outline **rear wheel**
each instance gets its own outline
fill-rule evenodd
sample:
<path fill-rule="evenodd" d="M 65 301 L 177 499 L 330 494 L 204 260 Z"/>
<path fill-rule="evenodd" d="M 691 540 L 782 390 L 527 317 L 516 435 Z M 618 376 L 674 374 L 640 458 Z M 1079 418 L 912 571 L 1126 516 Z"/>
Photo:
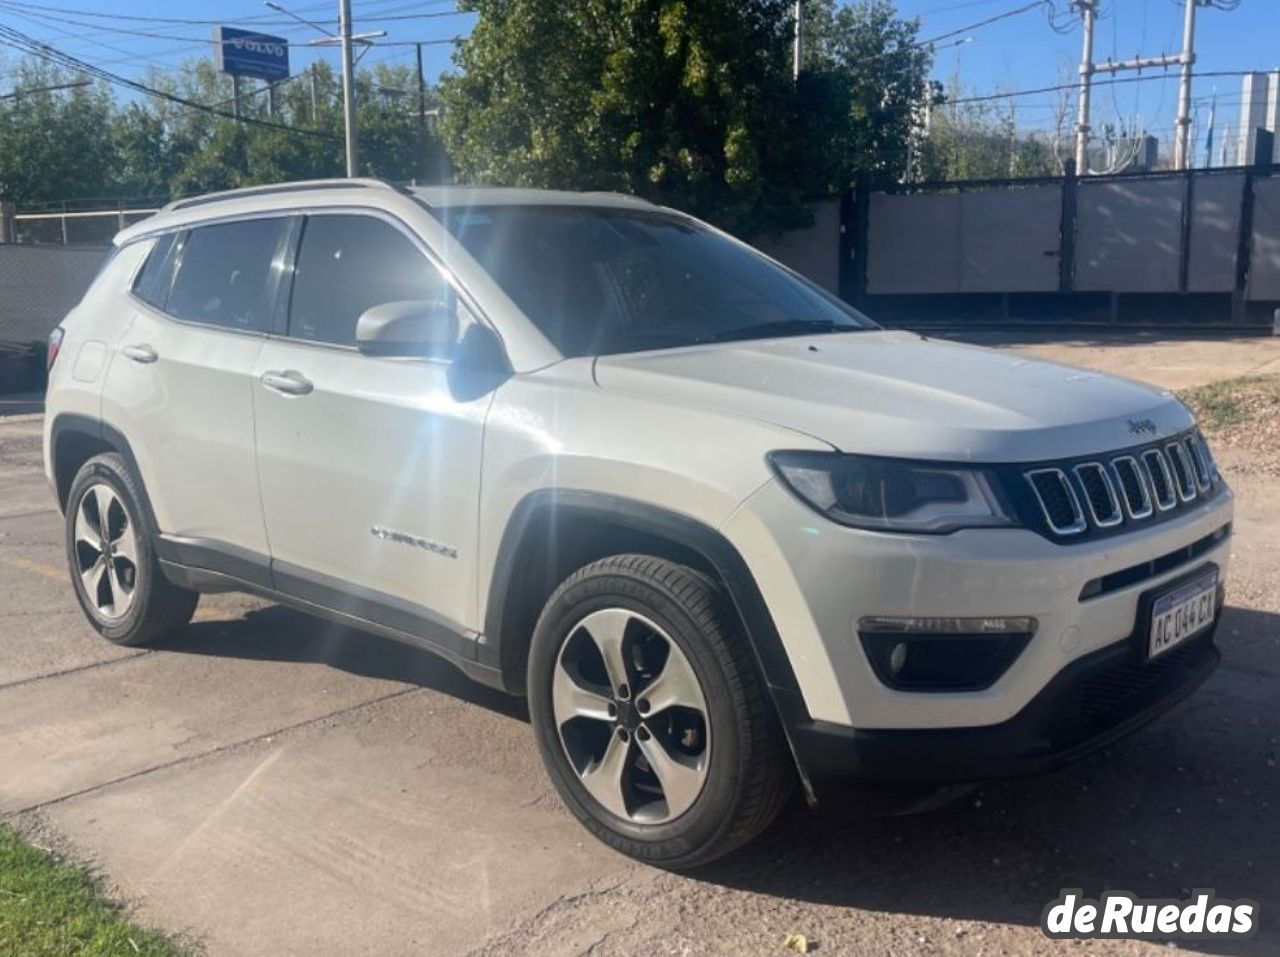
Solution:
<path fill-rule="evenodd" d="M 66 510 L 66 543 L 68 562 L 77 598 L 94 627 L 107 639 L 122 645 L 143 645 L 187 623 L 194 611 L 199 595 L 171 584 L 162 573 L 153 547 L 153 533 L 142 516 L 140 485 L 118 453 L 109 453 L 96 456 L 82 465 L 71 485 Z"/>
<path fill-rule="evenodd" d="M 793 777 L 776 719 L 731 609 L 715 584 L 689 568 L 650 556 L 622 555 L 589 564 L 563 583 L 547 603 L 535 631 L 528 669 L 530 709 L 543 761 L 567 806 L 598 838 L 623 853 L 660 866 L 685 869 L 710 862 L 750 840 L 771 823 L 789 793 Z"/>

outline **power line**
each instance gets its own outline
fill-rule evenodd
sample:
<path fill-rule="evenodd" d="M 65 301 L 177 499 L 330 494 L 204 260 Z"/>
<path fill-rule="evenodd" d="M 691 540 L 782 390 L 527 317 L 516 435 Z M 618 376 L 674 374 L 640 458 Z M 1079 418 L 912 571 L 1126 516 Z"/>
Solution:
<path fill-rule="evenodd" d="M 14 15 L 35 23 L 34 18 L 90 28 L 100 32 L 96 34 L 74 35 L 63 33 L 68 39 L 88 41 L 91 37 L 103 34 L 114 34 L 151 39 L 159 39 L 190 42 L 191 46 L 183 49 L 194 49 L 196 45 L 207 46 L 212 40 L 206 38 L 108 26 L 50 14 L 36 13 L 27 14 L 11 11 Z M 390 45 L 399 46 L 420 43 L 432 45 L 454 43 L 458 41 L 459 37 L 452 37 L 420 41 L 397 41 L 383 42 L 378 45 L 385 46 Z M 314 48 L 312 44 L 303 42 L 288 42 L 286 45 L 292 48 Z M 0 0 L 0 8 L 10 8 L 18 5 L 6 0 Z M 122 53 L 128 53 L 128 51 L 112 47 Z"/>
<path fill-rule="evenodd" d="M 1047 5 L 1045 0 L 1033 0 L 1035 1 L 974 23 L 953 30 L 925 40 L 915 42 L 910 46 L 915 47 L 927 46 L 942 40 L 949 39 L 996 23 Z"/>
<path fill-rule="evenodd" d="M 12 0 L 7 5 L 37 12 L 48 12 L 115 21 L 120 20 L 173 25 L 212 26 L 224 24 L 226 20 L 218 20 L 172 17 L 160 17 L 103 12 L 27 3 Z M 363 19 L 370 20 L 426 19 L 448 16 L 467 15 L 470 11 L 451 10 L 426 13 L 400 14 L 385 17 L 374 13 Z M 293 22 L 268 16 L 234 18 L 236 22 L 258 26 L 294 26 Z M 429 6 L 454 0 L 424 0 L 419 6 Z M 319 9 L 318 5 L 304 9 Z M 337 21 L 320 21 L 332 23 Z"/>
<path fill-rule="evenodd" d="M 154 88 L 135 80 L 108 71 L 57 49 L 44 42 L 6 25 L 0 24 L 0 43 L 68 68 L 82 72 L 113 84 L 121 86 L 186 107 L 223 118 L 264 128 L 273 129 L 293 134 L 328 140 L 337 140 L 334 136 L 318 131 L 294 127 L 246 116 L 238 116 L 220 109 L 196 102 L 170 92 Z"/>
<path fill-rule="evenodd" d="M 1036 95 L 1061 91 L 1078 89 L 1078 83 L 1070 83 L 1023 90 L 1018 90 L 960 98 L 945 101 L 949 104 L 961 104 L 993 101 L 1017 97 Z M 1156 80 L 1177 79 L 1176 75 L 1170 74 L 1143 75 L 1094 81 L 1093 86 L 1106 86 L 1114 84 L 1145 82 Z M 1252 70 L 1201 71 L 1193 75 L 1199 78 L 1228 77 L 1240 77 L 1256 72 Z"/>

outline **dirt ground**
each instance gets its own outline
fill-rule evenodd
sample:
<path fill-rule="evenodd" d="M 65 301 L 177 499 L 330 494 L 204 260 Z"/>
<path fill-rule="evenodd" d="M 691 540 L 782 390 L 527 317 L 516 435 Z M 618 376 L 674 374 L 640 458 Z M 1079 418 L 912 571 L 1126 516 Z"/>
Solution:
<path fill-rule="evenodd" d="M 484 690 L 428 655 L 247 598 L 225 595 L 203 599 L 195 624 L 160 650 L 136 651 L 104 643 L 85 624 L 66 581 L 59 519 L 40 474 L 38 420 L 0 421 L 0 813 L 36 840 L 96 865 L 141 922 L 191 937 L 212 955 L 416 954 L 555 955 L 783 954 L 784 935 L 804 932 L 820 954 L 1167 954 L 1167 946 L 1117 941 L 1050 942 L 1039 931 L 1040 912 L 1061 888 L 1124 889 L 1144 897 L 1182 898 L 1194 887 L 1260 902 L 1261 931 L 1246 942 L 1181 941 L 1180 950 L 1269 956 L 1280 952 L 1280 768 L 1280 480 L 1255 468 L 1256 452 L 1222 447 L 1218 455 L 1238 500 L 1227 609 L 1219 636 L 1224 664 L 1190 702 L 1121 744 L 1053 776 L 989 786 L 928 814 L 867 820 L 851 806 L 791 807 L 771 832 L 745 851 L 691 878 L 632 864 L 596 843 L 563 811 L 539 766 L 522 703 Z M 1177 387 L 1280 368 L 1280 340 L 1159 340 L 1145 339 L 993 343 Z"/>

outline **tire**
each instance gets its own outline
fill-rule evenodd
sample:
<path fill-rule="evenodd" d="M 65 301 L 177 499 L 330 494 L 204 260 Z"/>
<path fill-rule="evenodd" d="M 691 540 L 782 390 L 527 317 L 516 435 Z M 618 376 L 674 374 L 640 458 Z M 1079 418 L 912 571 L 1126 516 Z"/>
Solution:
<path fill-rule="evenodd" d="M 551 780 L 570 811 L 599 839 L 616 850 L 647 863 L 674 870 L 700 867 L 742 846 L 768 827 L 787 799 L 796 778 L 777 718 L 732 608 L 717 585 L 692 569 L 648 555 L 617 555 L 586 565 L 561 584 L 545 605 L 534 632 L 528 665 L 529 708 L 538 746 Z M 602 648 L 618 648 L 612 672 Z M 626 674 L 628 687 L 618 688 L 620 668 Z"/>
<path fill-rule="evenodd" d="M 90 459 L 79 469 L 71 485 L 65 514 L 67 559 L 76 596 L 95 630 L 114 643 L 127 646 L 144 646 L 190 622 L 199 594 L 171 584 L 161 571 L 154 547 L 156 531 L 150 527 L 143 505 L 144 498 L 140 482 L 117 453 L 105 453 Z M 104 554 L 101 513 L 105 509 L 108 546 Z"/>

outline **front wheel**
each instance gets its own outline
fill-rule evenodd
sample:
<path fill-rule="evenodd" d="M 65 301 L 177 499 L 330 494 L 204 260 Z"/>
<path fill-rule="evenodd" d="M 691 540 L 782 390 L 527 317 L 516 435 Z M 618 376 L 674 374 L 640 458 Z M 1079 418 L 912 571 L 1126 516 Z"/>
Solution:
<path fill-rule="evenodd" d="M 655 865 L 676 869 L 702 866 L 744 844 L 767 827 L 785 801 L 793 781 L 778 723 L 736 618 L 718 586 L 694 570 L 651 556 L 619 555 L 583 567 L 560 586 L 547 603 L 533 636 L 528 677 L 530 711 L 543 762 L 566 805 L 595 836 L 623 853 Z"/>

